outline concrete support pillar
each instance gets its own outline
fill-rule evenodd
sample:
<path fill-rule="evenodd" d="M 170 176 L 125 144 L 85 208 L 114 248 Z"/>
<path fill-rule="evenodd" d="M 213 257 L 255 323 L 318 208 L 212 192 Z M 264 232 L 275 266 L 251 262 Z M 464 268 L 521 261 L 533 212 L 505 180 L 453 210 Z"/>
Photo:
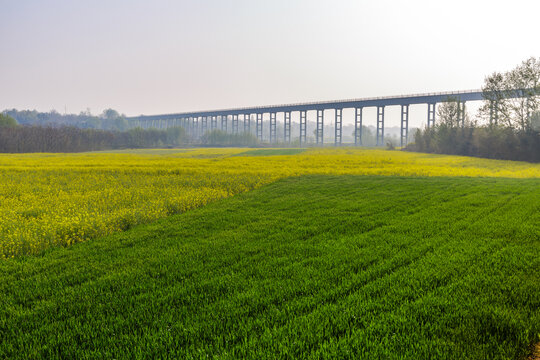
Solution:
<path fill-rule="evenodd" d="M 284 142 L 286 143 L 290 143 L 291 141 L 291 113 L 290 111 L 286 111 L 285 113 L 284 111 Z"/>
<path fill-rule="evenodd" d="M 379 146 L 383 146 L 384 144 L 384 106 L 377 106 L 377 128 L 376 145 Z"/>
<path fill-rule="evenodd" d="M 270 115 L 270 143 L 276 143 L 277 141 L 276 134 L 277 136 L 277 125 L 276 114 L 275 112 L 271 112 Z"/>
<path fill-rule="evenodd" d="M 195 139 L 199 138 L 200 133 L 199 132 L 199 118 L 200 117 L 197 116 L 193 117 L 193 127 L 194 137 Z"/>
<path fill-rule="evenodd" d="M 211 118 L 210 129 L 213 130 L 217 129 L 218 125 L 217 127 L 217 117 L 216 115 L 212 115 Z"/>
<path fill-rule="evenodd" d="M 221 130 L 225 132 L 227 132 L 227 115 L 221 115 Z"/>
<path fill-rule="evenodd" d="M 434 126 L 435 125 L 436 107 L 436 103 L 428 103 L 428 108 L 427 127 L 429 128 Z"/>
<path fill-rule="evenodd" d="M 208 118 L 207 116 L 203 116 L 202 118 L 201 116 L 201 135 L 205 134 L 207 132 L 208 126 Z"/>
<path fill-rule="evenodd" d="M 307 111 L 301 109 L 300 114 L 300 134 L 299 138 L 300 146 L 304 145 L 306 144 L 307 124 Z"/>
<path fill-rule="evenodd" d="M 263 141 L 263 114 L 261 113 L 257 113 L 256 116 L 256 135 L 257 139 L 261 142 Z"/>
<path fill-rule="evenodd" d="M 238 114 L 233 114 L 232 117 L 232 133 L 234 134 L 238 134 Z"/>
<path fill-rule="evenodd" d="M 335 109 L 335 146 L 341 146 L 342 142 L 342 109 Z"/>
<path fill-rule="evenodd" d="M 251 121 L 250 114 L 244 114 L 244 133 L 249 134 L 251 131 Z"/>
<path fill-rule="evenodd" d="M 355 145 L 358 146 L 362 146 L 362 116 L 363 108 L 359 107 L 361 108 L 355 108 Z"/>
<path fill-rule="evenodd" d="M 316 137 L 316 144 L 322 146 L 324 141 L 324 110 L 317 110 Z"/>
<path fill-rule="evenodd" d="M 462 126 L 460 127 L 464 127 L 465 123 L 465 116 L 466 112 L 465 107 L 465 102 L 463 101 L 458 100 L 457 105 L 457 110 L 458 124 Z"/>
<path fill-rule="evenodd" d="M 402 147 L 407 145 L 408 141 L 408 132 L 409 110 L 409 106 L 408 104 L 406 105 L 401 105 L 401 129 L 400 146 Z"/>

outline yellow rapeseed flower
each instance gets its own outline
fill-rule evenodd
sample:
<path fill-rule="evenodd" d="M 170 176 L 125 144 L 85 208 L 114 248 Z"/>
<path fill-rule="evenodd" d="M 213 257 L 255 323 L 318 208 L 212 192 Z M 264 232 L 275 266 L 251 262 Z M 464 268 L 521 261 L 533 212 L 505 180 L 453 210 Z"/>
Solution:
<path fill-rule="evenodd" d="M 540 178 L 540 165 L 518 162 L 478 159 L 466 157 L 434 155 L 370 149 L 343 148 L 335 149 L 309 149 L 297 155 L 259 156 L 239 156 L 246 149 L 162 150 L 148 150 L 67 154 L 2 154 L 0 158 L 0 258 L 11 258 L 17 255 L 37 253 L 51 246 L 68 245 L 123 230 L 137 224 L 150 222 L 162 217 L 196 208 L 213 201 L 253 189 L 285 177 L 312 174 L 341 174 L 407 176 L 446 176 Z"/>

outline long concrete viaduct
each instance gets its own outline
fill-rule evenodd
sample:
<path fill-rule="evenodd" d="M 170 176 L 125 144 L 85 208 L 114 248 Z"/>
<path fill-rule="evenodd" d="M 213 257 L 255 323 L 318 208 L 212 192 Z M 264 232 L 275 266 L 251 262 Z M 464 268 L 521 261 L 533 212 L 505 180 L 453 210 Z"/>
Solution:
<path fill-rule="evenodd" d="M 269 143 L 277 143 L 277 113 L 283 113 L 284 132 L 283 137 L 286 144 L 291 142 L 291 112 L 299 112 L 300 125 L 299 140 L 301 146 L 306 144 L 307 136 L 307 117 L 309 111 L 316 114 L 316 141 L 317 145 L 323 145 L 324 135 L 324 110 L 334 110 L 334 118 L 335 126 L 334 143 L 337 147 L 342 144 L 342 109 L 353 108 L 355 113 L 355 145 L 362 146 L 363 109 L 369 107 L 377 107 L 377 128 L 376 137 L 378 146 L 384 145 L 384 134 L 385 108 L 389 106 L 401 106 L 401 146 L 406 145 L 409 137 L 409 106 L 420 104 L 427 104 L 427 127 L 434 126 L 436 119 L 436 104 L 452 99 L 458 101 L 458 118 L 463 125 L 465 117 L 465 102 L 485 100 L 480 90 L 463 91 L 445 92 L 369 98 L 264 106 L 227 109 L 169 114 L 140 116 L 127 118 L 131 125 L 146 128 L 165 128 L 177 126 L 183 126 L 192 136 L 197 137 L 209 130 L 218 129 L 235 133 L 239 133 L 239 121 L 241 121 L 243 131 L 251 131 L 252 117 L 255 122 L 255 134 L 259 140 L 263 141 L 263 114 L 269 114 Z M 496 120 L 496 112 L 492 112 L 492 117 Z"/>

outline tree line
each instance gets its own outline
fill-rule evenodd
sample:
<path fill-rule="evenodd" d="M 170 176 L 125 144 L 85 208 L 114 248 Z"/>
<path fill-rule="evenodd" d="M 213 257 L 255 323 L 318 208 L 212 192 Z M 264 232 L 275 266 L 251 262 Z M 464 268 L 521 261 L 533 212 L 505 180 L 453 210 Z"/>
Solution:
<path fill-rule="evenodd" d="M 95 129 L 123 131 L 127 130 L 131 127 L 124 115 L 113 109 L 106 109 L 99 115 L 92 115 L 89 109 L 78 114 L 61 114 L 55 110 L 48 112 L 39 112 L 35 110 L 21 110 L 11 109 L 9 110 L 4 110 L 3 113 L 15 119 L 18 124 L 23 125 L 32 125 L 54 127 L 68 126 L 86 129 Z"/>
<path fill-rule="evenodd" d="M 5 126 L 3 119 L 6 115 L 0 115 L 0 152 L 5 153 L 52 152 L 78 152 L 114 149 L 133 148 L 170 147 L 183 145 L 187 141 L 185 130 L 179 127 L 160 130 L 156 129 L 146 129 L 136 128 L 125 131 L 116 131 L 93 129 L 83 129 L 71 126 L 56 127 L 46 126 L 21 126 L 13 125 Z"/>
<path fill-rule="evenodd" d="M 204 146 L 253 146 L 258 144 L 258 140 L 253 134 L 245 132 L 235 134 L 231 134 L 221 130 L 215 129 L 206 132 L 202 136 L 200 140 L 200 144 Z"/>
<path fill-rule="evenodd" d="M 450 98 L 440 104 L 437 110 L 437 121 L 435 126 L 417 130 L 415 134 L 415 141 L 407 146 L 405 150 L 435 153 L 462 155 L 501 159 L 540 162 L 540 59 L 529 58 L 510 71 L 504 73 L 496 72 L 486 78 L 482 90 L 485 101 L 480 109 L 478 117 L 472 120 L 468 116 L 460 120 L 458 99 Z"/>
<path fill-rule="evenodd" d="M 77 152 L 132 148 L 146 148 L 192 146 L 253 146 L 258 144 L 258 140 L 253 134 L 245 133 L 232 134 L 219 130 L 208 131 L 199 138 L 193 138 L 188 135 L 183 127 L 173 127 L 166 129 L 143 129 L 139 127 L 124 131 L 95 129 L 85 129 L 72 126 L 60 126 L 20 125 L 10 116 L 0 112 L 0 153 L 52 152 Z"/>

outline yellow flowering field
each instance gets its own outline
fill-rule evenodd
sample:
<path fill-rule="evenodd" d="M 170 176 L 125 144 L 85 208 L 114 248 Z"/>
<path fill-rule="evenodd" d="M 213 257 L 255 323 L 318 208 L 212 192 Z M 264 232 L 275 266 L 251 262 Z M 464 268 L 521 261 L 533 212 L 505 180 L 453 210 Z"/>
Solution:
<path fill-rule="evenodd" d="M 132 226 L 201 206 L 215 200 L 253 189 L 285 177 L 312 174 L 344 174 L 406 176 L 469 176 L 527 178 L 540 178 L 540 165 L 517 162 L 480 159 L 464 157 L 432 155 L 394 151 L 349 148 L 309 149 L 305 151 L 273 150 L 267 149 L 253 150 L 235 149 L 201 149 L 147 150 L 66 154 L 0 154 L 0 258 L 8 258 L 23 254 L 34 254 L 55 245 L 67 245 L 127 229 Z"/>

